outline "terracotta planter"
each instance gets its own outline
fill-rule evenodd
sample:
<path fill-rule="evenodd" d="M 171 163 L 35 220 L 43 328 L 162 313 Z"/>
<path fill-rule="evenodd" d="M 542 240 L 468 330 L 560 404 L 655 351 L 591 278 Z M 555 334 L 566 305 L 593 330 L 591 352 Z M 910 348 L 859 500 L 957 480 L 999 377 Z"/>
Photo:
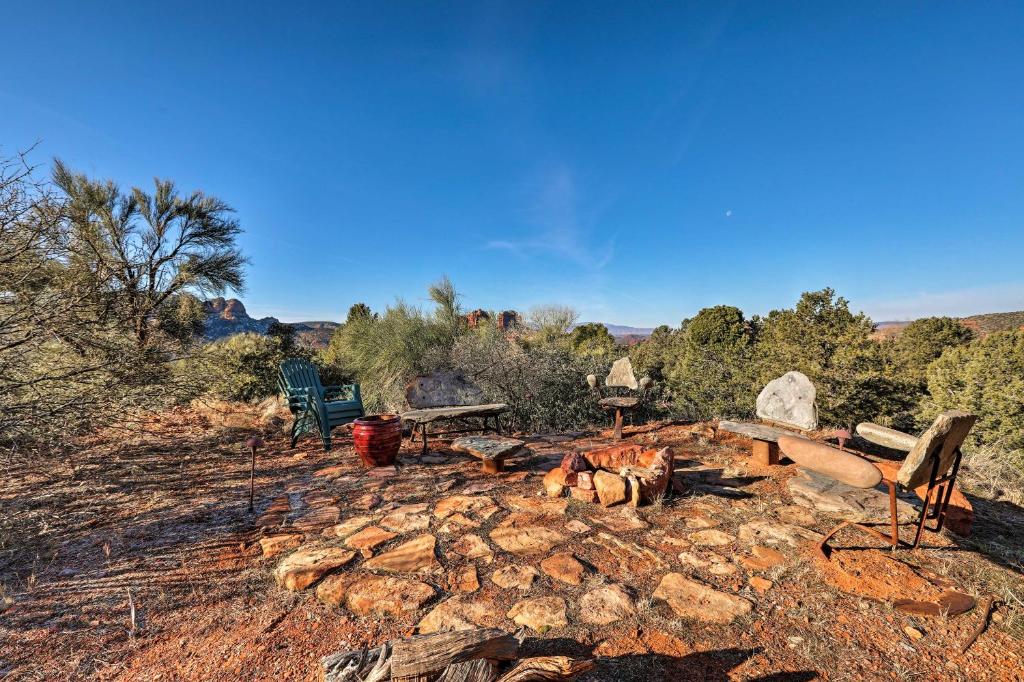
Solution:
<path fill-rule="evenodd" d="M 402 430 L 399 415 L 376 415 L 359 418 L 354 421 L 353 436 L 356 450 L 365 467 L 376 467 L 393 465 L 401 444 L 402 436 Z"/>

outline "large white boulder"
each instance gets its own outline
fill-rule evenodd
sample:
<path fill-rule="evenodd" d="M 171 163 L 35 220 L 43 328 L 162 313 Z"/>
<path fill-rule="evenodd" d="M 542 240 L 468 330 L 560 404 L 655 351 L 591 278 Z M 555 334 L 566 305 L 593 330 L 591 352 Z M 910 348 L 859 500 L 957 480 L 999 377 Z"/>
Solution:
<path fill-rule="evenodd" d="M 791 371 L 767 384 L 758 396 L 756 403 L 756 415 L 763 419 L 792 425 L 805 430 L 813 430 L 817 428 L 816 389 L 807 376 L 797 371 Z"/>

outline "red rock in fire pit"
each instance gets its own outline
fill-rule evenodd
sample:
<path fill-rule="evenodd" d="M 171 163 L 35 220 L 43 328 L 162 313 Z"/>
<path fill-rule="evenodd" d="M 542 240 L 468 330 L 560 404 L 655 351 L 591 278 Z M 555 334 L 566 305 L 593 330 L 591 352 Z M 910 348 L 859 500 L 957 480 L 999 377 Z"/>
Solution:
<path fill-rule="evenodd" d="M 577 487 L 586 490 L 594 490 L 593 477 L 593 472 L 587 471 L 580 471 L 577 476 Z"/>
<path fill-rule="evenodd" d="M 586 489 L 580 486 L 577 486 L 570 488 L 571 497 L 577 500 L 591 503 L 595 503 L 599 500 L 597 491 L 593 489 Z"/>
<path fill-rule="evenodd" d="M 638 459 L 643 450 L 642 445 L 632 444 L 619 445 L 583 453 L 582 454 L 592 469 L 598 470 L 603 469 L 616 472 L 623 466 L 638 464 Z"/>
<path fill-rule="evenodd" d="M 565 477 L 564 481 L 565 485 L 576 485 L 577 481 L 577 476 L 579 472 L 587 471 L 590 468 L 586 459 L 577 453 L 570 453 L 565 456 L 561 462 L 560 469 L 565 473 Z"/>
<path fill-rule="evenodd" d="M 549 497 L 562 497 L 566 483 L 566 473 L 560 468 L 555 468 L 548 472 L 544 477 L 543 484 L 546 492 Z"/>

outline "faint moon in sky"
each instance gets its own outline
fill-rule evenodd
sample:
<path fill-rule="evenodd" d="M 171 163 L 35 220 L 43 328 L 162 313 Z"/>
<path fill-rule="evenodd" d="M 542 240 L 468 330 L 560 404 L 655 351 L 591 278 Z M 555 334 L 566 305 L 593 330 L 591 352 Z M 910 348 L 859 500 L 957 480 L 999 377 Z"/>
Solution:
<path fill-rule="evenodd" d="M 727 217 L 731 217 L 733 212 L 732 209 L 727 209 L 725 212 L 725 216 Z"/>

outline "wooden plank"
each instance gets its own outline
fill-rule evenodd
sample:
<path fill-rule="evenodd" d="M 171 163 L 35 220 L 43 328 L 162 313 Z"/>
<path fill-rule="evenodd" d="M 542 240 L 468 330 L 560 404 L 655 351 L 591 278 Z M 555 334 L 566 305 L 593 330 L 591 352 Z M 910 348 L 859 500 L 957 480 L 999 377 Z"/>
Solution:
<path fill-rule="evenodd" d="M 461 631 L 440 633 L 410 638 L 394 643 L 391 661 L 392 680 L 396 682 L 417 682 L 421 679 L 434 679 L 449 665 L 482 658 L 494 660 L 513 660 L 518 656 L 519 643 L 515 636 L 496 629 L 476 629 Z"/>

